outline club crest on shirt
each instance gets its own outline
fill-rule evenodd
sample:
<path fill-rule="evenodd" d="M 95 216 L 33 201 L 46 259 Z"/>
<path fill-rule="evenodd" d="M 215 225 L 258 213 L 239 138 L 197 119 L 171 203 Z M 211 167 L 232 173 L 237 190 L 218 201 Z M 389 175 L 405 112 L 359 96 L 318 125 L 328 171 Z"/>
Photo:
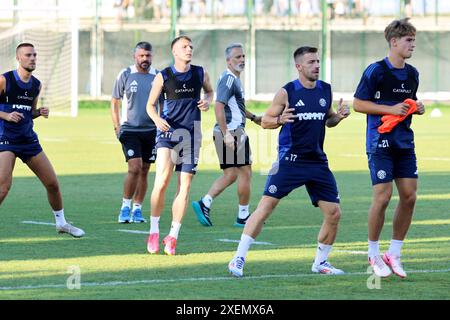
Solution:
<path fill-rule="evenodd" d="M 325 99 L 323 98 L 322 97 L 319 101 L 320 106 L 325 107 L 327 103 Z"/>

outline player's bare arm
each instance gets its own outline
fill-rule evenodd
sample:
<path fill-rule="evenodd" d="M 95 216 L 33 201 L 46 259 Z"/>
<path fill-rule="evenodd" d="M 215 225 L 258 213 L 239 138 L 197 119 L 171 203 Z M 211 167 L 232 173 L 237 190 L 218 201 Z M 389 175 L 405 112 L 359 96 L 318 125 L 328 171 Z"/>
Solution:
<path fill-rule="evenodd" d="M 383 105 L 379 105 L 371 101 L 366 100 L 362 100 L 355 98 L 353 103 L 353 107 L 356 112 L 365 113 L 365 114 L 384 115 L 389 114 L 402 116 L 406 115 L 409 108 L 409 105 L 405 103 L 399 103 L 395 105 L 391 106 Z"/>
<path fill-rule="evenodd" d="M 417 109 L 416 114 L 421 115 L 423 115 L 425 112 L 425 107 L 423 103 L 422 102 L 422 101 L 417 100 L 416 103 Z"/>
<path fill-rule="evenodd" d="M 234 138 L 228 130 L 227 128 L 225 114 L 224 109 L 225 105 L 223 103 L 216 101 L 215 106 L 215 112 L 216 120 L 219 126 L 223 136 L 224 142 L 228 148 L 234 148 Z"/>
<path fill-rule="evenodd" d="M 341 98 L 338 103 L 338 106 L 336 112 L 334 111 L 332 107 L 329 109 L 326 122 L 326 126 L 332 128 L 330 127 L 334 127 L 339 124 L 342 120 L 346 118 L 350 115 L 350 111 L 348 105 L 349 104 L 344 103 L 343 99 Z"/>
<path fill-rule="evenodd" d="M 198 103 L 198 108 L 202 111 L 207 111 L 209 110 L 209 106 L 212 102 L 213 98 L 213 89 L 211 85 L 210 80 L 209 74 L 205 71 L 204 72 L 204 77 L 203 88 L 204 94 L 203 99 L 201 99 Z"/>
<path fill-rule="evenodd" d="M 13 112 L 9 113 L 1 111 L 0 112 L 0 119 L 10 122 L 18 123 L 24 117 L 22 113 L 18 112 Z M 5 77 L 1 75 L 0 78 L 0 94 L 1 94 L 5 91 L 6 87 L 6 81 Z"/>
<path fill-rule="evenodd" d="M 258 125 L 260 125 L 261 127 L 262 116 L 256 116 L 256 115 L 252 113 L 247 110 L 245 111 L 246 113 L 246 118 L 249 119 Z"/>
<path fill-rule="evenodd" d="M 48 118 L 49 114 L 49 108 L 44 106 L 39 108 L 37 108 L 37 104 L 39 100 L 39 94 L 34 100 L 32 106 L 32 118 L 34 119 L 40 116 L 43 116 L 44 118 Z M 39 92 L 41 91 L 41 87 L 40 85 Z"/>
<path fill-rule="evenodd" d="M 113 97 L 111 100 L 111 113 L 114 131 L 115 131 L 116 135 L 118 135 L 120 131 L 120 111 L 119 113 L 121 101 L 120 100 Z"/>
<path fill-rule="evenodd" d="M 157 110 L 156 106 L 161 93 L 163 88 L 163 78 L 161 73 L 158 73 L 155 78 L 150 92 L 148 101 L 147 103 L 146 110 L 149 116 L 153 121 L 159 130 L 165 132 L 169 130 L 170 126 L 167 121 L 161 118 Z"/>
<path fill-rule="evenodd" d="M 296 117 L 293 113 L 295 109 L 288 106 L 288 96 L 286 90 L 282 87 L 276 94 L 270 106 L 263 116 L 262 118 L 261 125 L 264 129 L 275 129 L 286 123 L 293 122 L 295 117 Z"/>
<path fill-rule="evenodd" d="M 3 94 L 6 88 L 6 80 L 4 76 L 2 75 L 0 75 L 0 94 Z"/>

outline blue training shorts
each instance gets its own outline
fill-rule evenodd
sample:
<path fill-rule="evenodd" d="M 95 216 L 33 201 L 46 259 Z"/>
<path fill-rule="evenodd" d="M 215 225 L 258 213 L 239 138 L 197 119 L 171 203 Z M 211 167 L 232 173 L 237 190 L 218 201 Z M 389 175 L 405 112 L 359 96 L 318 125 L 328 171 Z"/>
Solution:
<path fill-rule="evenodd" d="M 16 157 L 20 158 L 21 159 L 23 163 L 25 163 L 31 158 L 37 155 L 41 152 L 43 151 L 43 150 L 38 140 L 36 140 L 30 143 L 12 144 L 7 142 L 1 141 L 0 142 L 0 152 L 5 151 L 9 151 L 14 153 Z"/>
<path fill-rule="evenodd" d="M 201 142 L 201 135 L 191 135 L 188 137 L 174 138 L 170 132 L 165 133 L 158 130 L 157 134 L 156 145 L 156 149 L 161 148 L 167 148 L 171 149 L 175 151 L 177 155 L 176 159 L 172 159 L 175 163 L 175 171 L 180 172 L 184 172 L 192 174 L 196 174 L 199 157 Z"/>
<path fill-rule="evenodd" d="M 418 178 L 418 174 L 417 161 L 414 149 L 393 149 L 386 151 L 381 151 L 374 153 L 368 153 L 368 164 L 372 181 L 372 185 L 383 183 L 388 183 L 397 178 Z"/>
<path fill-rule="evenodd" d="M 327 163 L 314 162 L 310 163 L 304 163 L 293 165 L 286 165 L 276 162 L 271 170 L 274 174 L 269 173 L 264 190 L 264 195 L 280 199 L 288 195 L 293 190 L 304 185 L 310 197 L 312 204 L 317 207 L 319 200 L 335 203 L 340 203 L 336 181 L 332 173 L 329 168 Z"/>

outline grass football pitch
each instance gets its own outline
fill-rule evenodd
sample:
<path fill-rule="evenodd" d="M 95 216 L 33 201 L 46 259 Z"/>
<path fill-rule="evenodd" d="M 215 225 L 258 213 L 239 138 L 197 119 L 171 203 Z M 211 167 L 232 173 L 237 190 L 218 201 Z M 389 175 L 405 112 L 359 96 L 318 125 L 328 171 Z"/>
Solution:
<path fill-rule="evenodd" d="M 179 238 L 176 256 L 150 255 L 146 253 L 146 241 L 149 224 L 118 224 L 117 220 L 126 168 L 120 145 L 114 136 L 108 109 L 82 109 L 78 118 L 53 117 L 35 120 L 35 128 L 45 151 L 52 162 L 58 175 L 64 198 L 66 218 L 87 232 L 83 239 L 74 239 L 67 235 L 58 235 L 51 224 L 54 220 L 43 188 L 37 178 L 18 159 L 10 192 L 0 209 L 0 299 L 286 299 L 450 299 L 450 149 L 448 145 L 450 108 L 441 105 L 442 117 L 431 118 L 431 107 L 424 116 L 415 116 L 413 122 L 420 177 L 417 203 L 413 222 L 403 248 L 402 261 L 409 274 L 406 280 L 393 276 L 380 281 L 367 272 L 367 213 L 371 200 L 371 188 L 364 149 L 365 116 L 354 113 L 337 127 L 327 130 L 325 149 L 340 190 L 342 215 L 337 239 L 329 261 L 348 273 L 341 276 L 327 276 L 312 274 L 310 270 L 315 253 L 317 236 L 322 220 L 321 212 L 312 206 L 304 188 L 298 189 L 282 200 L 248 254 L 244 279 L 235 279 L 228 275 L 226 268 L 237 246 L 242 230 L 233 226 L 237 210 L 236 185 L 232 186 L 214 201 L 211 215 L 215 227 L 207 228 L 199 225 L 189 204 Z M 275 158 L 277 130 L 262 130 L 249 123 L 248 128 L 255 162 L 250 207 L 254 210 L 261 196 L 268 168 Z M 204 139 L 199 169 L 191 188 L 191 200 L 198 200 L 220 174 L 211 137 L 214 113 L 211 109 L 203 118 Z M 160 222 L 162 238 L 169 231 L 171 216 L 170 209 L 177 179 L 173 179 L 166 196 L 166 207 Z M 387 250 L 391 234 L 393 211 L 398 200 L 396 192 L 387 211 L 385 226 L 381 236 L 381 250 Z M 149 195 L 153 186 L 154 172 L 152 167 L 149 179 L 149 188 L 144 206 L 145 216 L 149 214 Z"/>

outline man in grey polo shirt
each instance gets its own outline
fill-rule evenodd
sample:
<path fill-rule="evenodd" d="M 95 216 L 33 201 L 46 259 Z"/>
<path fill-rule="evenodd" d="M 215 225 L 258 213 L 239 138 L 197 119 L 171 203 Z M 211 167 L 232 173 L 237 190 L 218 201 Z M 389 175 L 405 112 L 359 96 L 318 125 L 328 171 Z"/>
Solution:
<path fill-rule="evenodd" d="M 205 226 L 213 226 L 209 214 L 213 199 L 238 179 L 238 191 L 239 205 L 238 214 L 234 226 L 243 227 L 249 215 L 249 203 L 251 187 L 251 152 L 248 137 L 244 130 L 247 117 L 260 126 L 261 118 L 246 110 L 243 87 L 239 77 L 245 66 L 245 54 L 242 44 L 235 43 L 230 45 L 224 50 L 228 69 L 222 73 L 218 81 L 215 111 L 217 122 L 214 129 L 214 141 L 223 175 L 216 180 L 203 198 L 196 202 L 192 202 L 192 206 L 200 223 Z"/>
<path fill-rule="evenodd" d="M 146 112 L 146 105 L 150 90 L 157 71 L 152 66 L 152 45 L 147 42 L 138 42 L 134 50 L 134 58 L 135 64 L 123 69 L 118 75 L 114 85 L 111 102 L 112 118 L 115 132 L 121 144 L 128 166 L 128 172 L 124 181 L 122 205 L 118 219 L 118 223 L 137 223 L 146 222 L 142 215 L 142 205 L 147 189 L 147 176 L 150 168 L 150 164 L 155 162 L 156 156 L 155 142 L 156 132 L 156 126 Z M 121 113 L 119 112 L 121 101 L 122 105 Z M 133 201 L 133 206 L 131 211 L 131 201 Z"/>

